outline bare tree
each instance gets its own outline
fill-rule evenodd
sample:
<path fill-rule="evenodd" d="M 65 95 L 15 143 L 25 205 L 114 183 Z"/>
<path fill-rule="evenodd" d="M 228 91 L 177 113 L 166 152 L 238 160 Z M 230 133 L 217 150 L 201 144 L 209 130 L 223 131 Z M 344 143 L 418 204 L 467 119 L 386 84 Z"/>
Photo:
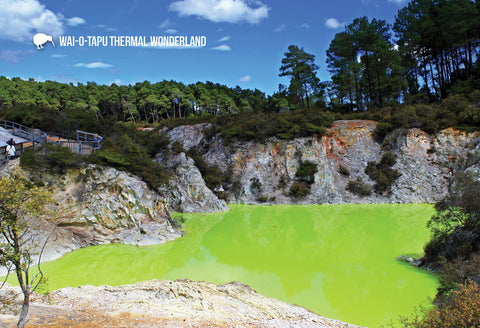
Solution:
<path fill-rule="evenodd" d="M 29 308 L 31 295 L 42 280 L 43 274 L 40 268 L 41 255 L 46 244 L 47 238 L 40 252 L 36 266 L 34 259 L 33 237 L 28 234 L 28 218 L 34 216 L 38 217 L 44 213 L 44 205 L 51 200 L 49 191 L 45 188 L 34 185 L 21 175 L 20 170 L 14 170 L 11 174 L 0 179 L 0 230 L 1 234 L 0 245 L 0 265 L 7 268 L 7 278 L 11 271 L 15 273 L 18 281 L 23 293 L 23 301 L 22 308 L 17 327 L 24 327 Z"/>

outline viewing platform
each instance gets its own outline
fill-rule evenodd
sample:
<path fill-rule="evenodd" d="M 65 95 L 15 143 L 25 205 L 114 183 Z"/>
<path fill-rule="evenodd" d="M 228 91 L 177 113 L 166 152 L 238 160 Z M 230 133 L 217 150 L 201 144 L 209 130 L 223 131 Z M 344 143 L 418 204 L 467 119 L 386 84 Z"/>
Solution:
<path fill-rule="evenodd" d="M 35 148 L 47 142 L 69 148 L 73 152 L 80 155 L 90 155 L 101 148 L 102 146 L 103 137 L 96 134 L 77 130 L 75 137 L 62 137 L 48 134 L 38 129 L 30 128 L 14 122 L 4 120 L 0 120 L 0 155 L 4 155 L 6 152 L 7 141 L 13 138 L 16 150 L 16 156 L 20 156 L 26 148 L 32 147 Z"/>

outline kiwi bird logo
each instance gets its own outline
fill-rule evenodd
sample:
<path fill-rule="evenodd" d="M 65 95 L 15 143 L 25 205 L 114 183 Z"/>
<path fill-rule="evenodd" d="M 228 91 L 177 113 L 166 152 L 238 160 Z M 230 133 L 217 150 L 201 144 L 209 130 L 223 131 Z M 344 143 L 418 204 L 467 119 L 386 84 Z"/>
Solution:
<path fill-rule="evenodd" d="M 37 47 L 37 49 L 43 49 L 43 45 L 50 41 L 51 42 L 53 46 L 55 46 L 53 40 L 52 36 L 47 35 L 43 33 L 39 33 L 34 35 L 33 40 L 34 43 Z"/>

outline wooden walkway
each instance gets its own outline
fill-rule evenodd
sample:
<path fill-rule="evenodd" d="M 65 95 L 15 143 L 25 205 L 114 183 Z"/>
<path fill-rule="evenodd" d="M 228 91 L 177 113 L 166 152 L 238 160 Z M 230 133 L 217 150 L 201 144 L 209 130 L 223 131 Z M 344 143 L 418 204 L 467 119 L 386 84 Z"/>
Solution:
<path fill-rule="evenodd" d="M 103 138 L 94 133 L 91 133 L 78 130 L 77 129 L 75 138 L 64 138 L 56 136 L 49 136 L 44 132 L 37 129 L 33 129 L 11 121 L 0 120 L 0 126 L 7 130 L 10 134 L 27 140 L 26 142 L 16 143 L 15 145 L 16 151 L 16 155 L 19 156 L 23 153 L 23 150 L 29 147 L 33 147 L 33 148 L 46 142 L 63 146 L 69 148 L 73 152 L 82 155 L 91 155 L 102 147 Z M 6 153 L 6 145 L 4 146 L 0 146 L 0 155 Z"/>

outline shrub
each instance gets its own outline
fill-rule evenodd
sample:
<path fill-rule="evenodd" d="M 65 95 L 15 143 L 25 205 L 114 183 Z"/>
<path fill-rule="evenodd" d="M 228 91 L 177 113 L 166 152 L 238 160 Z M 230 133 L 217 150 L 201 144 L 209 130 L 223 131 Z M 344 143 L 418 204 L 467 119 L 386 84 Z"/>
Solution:
<path fill-rule="evenodd" d="M 371 195 L 373 187 L 367 183 L 364 183 L 361 177 L 359 177 L 355 180 L 349 180 L 347 184 L 346 190 L 347 190 L 355 194 L 362 196 L 362 197 Z"/>
<path fill-rule="evenodd" d="M 231 170 L 224 172 L 217 167 L 219 166 L 212 166 L 207 163 L 200 152 L 192 147 L 187 153 L 194 161 L 196 166 L 199 170 L 206 184 L 209 189 L 214 190 L 220 187 L 225 187 L 232 184 L 232 176 L 233 174 Z M 225 198 L 225 195 L 217 194 L 221 197 Z"/>
<path fill-rule="evenodd" d="M 309 194 L 310 190 L 309 186 L 306 185 L 306 184 L 299 181 L 295 181 L 291 186 L 289 191 L 289 195 L 294 197 L 296 198 L 300 198 L 304 197 Z"/>
<path fill-rule="evenodd" d="M 381 194 L 390 192 L 391 187 L 396 179 L 401 175 L 398 171 L 391 168 L 396 162 L 396 157 L 390 152 L 386 152 L 382 157 L 379 163 L 376 163 L 372 161 L 368 162 L 366 167 L 365 172 L 370 178 L 376 182 L 374 187 L 376 193 Z"/>
<path fill-rule="evenodd" d="M 480 327 L 480 286 L 472 281 L 468 281 L 460 286 L 459 290 L 452 291 L 441 304 L 428 311 L 424 309 L 421 314 L 417 314 L 411 318 L 403 318 L 401 321 L 403 327 L 425 328 L 429 328 L 433 327 L 437 328 Z"/>
<path fill-rule="evenodd" d="M 177 154 L 184 153 L 187 151 L 184 148 L 182 143 L 177 140 L 171 144 L 171 147 L 172 153 L 176 155 Z"/>
<path fill-rule="evenodd" d="M 310 161 L 300 161 L 300 164 L 296 172 L 295 177 L 299 180 L 304 182 L 308 184 L 313 184 L 314 180 L 314 176 L 315 174 L 318 170 L 318 168 L 316 164 Z"/>
<path fill-rule="evenodd" d="M 437 302 L 443 302 L 445 297 L 451 289 L 458 289 L 458 286 L 470 280 L 477 283 L 480 283 L 480 254 L 475 254 L 469 257 L 459 258 L 451 261 L 441 260 L 441 269 L 439 270 L 440 276 L 440 285 L 436 299 Z"/>
<path fill-rule="evenodd" d="M 338 172 L 342 175 L 346 177 L 349 177 L 350 176 L 350 172 L 345 166 L 340 164 L 338 170 Z"/>
<path fill-rule="evenodd" d="M 278 184 L 278 188 L 281 189 L 285 188 L 288 184 L 288 180 L 289 180 L 287 175 L 286 174 L 282 174 L 279 179 Z"/>
<path fill-rule="evenodd" d="M 387 122 L 382 121 L 377 123 L 376 129 L 375 133 L 379 139 L 384 139 L 387 134 L 391 132 L 394 128 L 392 124 L 388 122 Z"/>
<path fill-rule="evenodd" d="M 263 141 L 268 138 L 272 137 L 276 137 L 280 139 L 290 139 L 298 137 L 307 137 L 317 135 L 321 136 L 326 135 L 326 127 L 330 126 L 334 119 L 331 113 L 318 110 L 313 111 L 290 111 L 279 113 L 258 113 L 256 114 L 248 113 L 219 116 L 215 117 L 215 121 L 208 135 L 213 136 L 219 132 L 226 144 L 231 144 L 236 140 L 246 141 L 253 140 L 258 140 Z"/>
<path fill-rule="evenodd" d="M 263 195 L 262 195 L 258 198 L 259 202 L 264 203 L 268 201 L 269 200 L 267 196 Z"/>
<path fill-rule="evenodd" d="M 147 183 L 150 188 L 154 189 L 168 183 L 169 179 L 169 175 L 165 172 L 163 166 L 153 160 L 153 156 L 166 147 L 168 139 L 163 135 L 158 135 L 157 133 L 140 131 L 135 128 L 130 124 L 119 124 L 114 126 L 107 137 L 103 141 L 102 149 L 96 152 L 87 159 L 91 162 L 98 164 L 111 166 L 121 170 L 126 170 L 140 177 Z"/>
<path fill-rule="evenodd" d="M 44 170 L 51 173 L 58 174 L 63 174 L 69 169 L 77 168 L 84 164 L 84 161 L 82 157 L 72 152 L 69 148 L 49 143 L 45 143 L 41 148 L 34 150 L 30 148 L 25 150 L 21 157 L 20 162 L 21 167 L 24 168 L 39 170 Z"/>

